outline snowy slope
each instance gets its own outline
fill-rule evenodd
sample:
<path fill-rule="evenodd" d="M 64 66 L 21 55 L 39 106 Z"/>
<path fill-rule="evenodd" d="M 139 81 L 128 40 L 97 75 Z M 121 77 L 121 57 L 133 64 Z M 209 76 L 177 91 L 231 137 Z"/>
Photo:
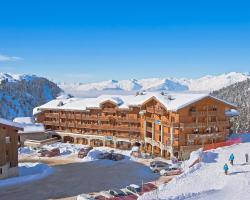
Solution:
<path fill-rule="evenodd" d="M 16 118 L 14 117 L 32 116 L 32 112 L 33 108 L 37 106 L 45 103 L 57 97 L 62 90 L 54 83 L 44 78 L 33 75 L 20 75 L 5 73 L 0 73 L 0 102 L 1 100 L 0 109 L 0 117 L 11 119 Z"/>
<path fill-rule="evenodd" d="M 245 200 L 249 199 L 250 195 L 250 163 L 245 165 L 245 154 L 247 151 L 250 155 L 250 143 L 241 143 L 241 144 L 209 151 L 204 154 L 203 161 L 202 163 L 198 164 L 167 184 L 162 186 L 158 191 L 146 194 L 139 199 L 142 200 L 152 200 L 156 199 L 173 200 L 182 200 L 186 199 L 199 200 L 208 200 L 212 199 L 223 200 Z M 234 153 L 235 157 L 235 165 L 233 166 L 229 165 L 229 175 L 226 176 L 223 171 L 223 165 L 228 162 L 228 158 L 231 153 Z"/>
<path fill-rule="evenodd" d="M 91 94 L 110 93 L 114 92 L 123 93 L 133 93 L 138 90 L 155 91 L 160 91 L 164 90 L 171 91 L 208 91 L 208 92 L 216 90 L 238 82 L 243 81 L 250 78 L 250 76 L 248 73 L 244 73 L 230 72 L 232 73 L 223 74 L 216 76 L 212 76 L 208 75 L 197 79 L 178 78 L 151 78 L 138 80 L 134 79 L 117 81 L 118 80 L 110 80 L 101 82 L 85 84 L 58 84 L 65 92 L 70 93 L 76 96 L 82 95 L 88 96 Z"/>

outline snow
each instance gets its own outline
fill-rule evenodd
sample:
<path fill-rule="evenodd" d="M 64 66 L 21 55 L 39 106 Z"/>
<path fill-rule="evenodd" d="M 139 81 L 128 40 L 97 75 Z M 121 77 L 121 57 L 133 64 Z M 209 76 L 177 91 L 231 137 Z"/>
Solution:
<path fill-rule="evenodd" d="M 160 91 L 164 90 L 171 91 L 200 91 L 209 92 L 214 91 L 238 82 L 243 81 L 250 78 L 249 73 L 229 72 L 231 73 L 227 73 L 215 76 L 208 75 L 197 79 L 179 78 L 174 78 L 170 77 L 164 78 L 150 78 L 138 80 L 134 79 L 126 80 L 110 80 L 101 82 L 91 83 L 81 84 L 83 83 L 67 84 L 59 84 L 59 88 L 60 87 L 67 93 L 82 97 L 90 97 L 94 95 L 99 96 L 100 92 L 105 93 L 125 93 L 145 90 L 146 91 Z"/>
<path fill-rule="evenodd" d="M 189 170 L 190 166 L 191 166 L 195 163 L 201 160 L 203 155 L 203 151 L 201 147 L 200 149 L 199 149 L 195 151 L 191 152 L 190 157 L 189 159 L 183 162 L 183 166 L 184 170 Z"/>
<path fill-rule="evenodd" d="M 30 81 L 38 77 L 35 75 L 20 74 L 4 73 L 0 73 L 0 82 L 4 80 L 10 82 L 22 81 L 23 80 Z"/>
<path fill-rule="evenodd" d="M 213 98 L 217 100 L 217 98 L 213 97 L 208 94 L 204 93 L 168 93 L 167 95 L 163 95 L 158 92 L 147 92 L 142 95 L 102 95 L 96 98 L 76 98 L 56 99 L 49 102 L 35 109 L 34 113 L 38 110 L 47 109 L 51 109 L 74 110 L 85 110 L 88 108 L 99 108 L 100 104 L 106 101 L 111 101 L 115 103 L 119 108 L 129 108 L 129 106 L 139 106 L 141 105 L 151 98 L 155 98 L 159 101 L 169 110 L 175 111 L 195 102 L 207 97 Z M 234 107 L 234 105 L 224 101 L 219 100 L 230 105 Z M 58 106 L 59 104 L 60 102 L 60 106 Z M 168 98 L 171 97 L 171 99 Z"/>
<path fill-rule="evenodd" d="M 6 179 L 0 180 L 0 188 L 3 187 L 14 185 L 22 184 L 35 181 L 35 180 L 39 180 L 44 178 L 50 175 L 54 172 L 54 169 L 45 164 L 39 163 L 19 163 L 18 169 L 19 171 L 19 176 Z"/>
<path fill-rule="evenodd" d="M 5 125 L 14 127 L 19 129 L 23 129 L 23 126 L 21 124 L 14 122 L 11 121 L 6 119 L 0 118 L 0 124 L 4 124 Z"/>
<path fill-rule="evenodd" d="M 43 132 L 45 132 L 45 128 L 43 124 L 41 123 L 35 123 L 33 118 L 31 117 L 18 117 L 13 120 L 13 122 L 15 122 L 21 124 L 23 128 L 23 131 L 19 131 L 20 134 L 25 133 Z"/>
<path fill-rule="evenodd" d="M 51 150 L 55 148 L 59 148 L 60 152 L 60 156 L 53 157 L 59 159 L 64 158 L 71 157 L 69 156 L 77 155 L 81 148 L 87 147 L 85 146 L 87 145 L 75 144 L 65 143 L 57 142 L 57 143 L 46 145 L 44 145 L 40 148 L 44 149 Z M 110 152 L 112 149 L 115 153 L 119 153 L 124 155 L 128 158 L 130 158 L 131 151 L 127 150 L 122 150 L 106 147 L 96 147 L 90 151 L 86 157 L 82 159 L 80 158 L 75 158 L 75 161 L 84 162 L 94 161 L 99 159 L 99 155 L 106 152 Z M 19 157 L 22 157 L 31 156 L 35 158 L 38 157 L 38 151 L 41 149 L 35 149 L 31 147 L 22 147 L 20 148 L 19 149 Z"/>
<path fill-rule="evenodd" d="M 187 170 L 182 174 L 178 176 L 171 181 L 167 184 L 161 186 L 158 190 L 154 192 L 148 193 L 139 198 L 141 200 L 152 200 L 156 199 L 173 200 L 189 199 L 206 200 L 214 199 L 223 200 L 235 199 L 245 200 L 249 199 L 250 193 L 250 163 L 245 165 L 245 153 L 250 154 L 250 143 L 249 142 L 245 143 L 242 143 L 228 147 L 220 148 L 204 152 L 202 162 L 195 165 Z M 225 175 L 223 169 L 224 164 L 229 162 L 228 160 L 231 153 L 234 153 L 235 157 L 235 163 L 234 167 L 229 164 L 229 175 Z"/>
<path fill-rule="evenodd" d="M 240 113 L 238 113 L 240 112 L 234 109 L 230 109 L 230 110 L 225 111 L 225 115 L 230 116 L 228 117 L 239 116 Z"/>

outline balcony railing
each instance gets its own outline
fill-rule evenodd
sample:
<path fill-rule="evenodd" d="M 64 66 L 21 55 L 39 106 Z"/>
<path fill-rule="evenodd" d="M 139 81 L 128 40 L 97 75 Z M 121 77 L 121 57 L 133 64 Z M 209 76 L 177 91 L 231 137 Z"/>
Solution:
<path fill-rule="evenodd" d="M 140 132 L 140 127 L 133 127 L 118 125 L 119 126 L 113 125 L 106 125 L 90 124 L 76 124 L 76 127 L 79 128 L 93 129 L 104 130 L 122 131 L 131 131 Z"/>
<path fill-rule="evenodd" d="M 155 113 L 154 108 L 147 107 L 146 110 L 146 111 L 150 113 L 154 113 L 154 111 Z"/>
<path fill-rule="evenodd" d="M 223 137 L 225 137 L 225 132 L 214 132 L 212 133 L 207 133 L 191 134 L 187 134 L 188 139 L 192 140 L 197 139 L 215 139 Z"/>
<path fill-rule="evenodd" d="M 190 123 L 180 123 L 180 127 L 185 128 L 203 128 L 215 126 L 230 126 L 230 122 L 228 121 L 219 121 L 217 122 L 206 122 Z"/>
<path fill-rule="evenodd" d="M 190 114 L 193 116 L 216 116 L 218 113 L 218 111 L 190 111 Z"/>
<path fill-rule="evenodd" d="M 59 113 L 45 113 L 45 117 L 52 118 L 58 118 L 59 117 Z"/>
<path fill-rule="evenodd" d="M 116 109 L 114 108 L 105 108 L 104 107 L 103 112 L 116 113 Z"/>
<path fill-rule="evenodd" d="M 44 121 L 44 124 L 47 125 L 58 126 L 59 124 L 59 122 L 57 121 Z"/>

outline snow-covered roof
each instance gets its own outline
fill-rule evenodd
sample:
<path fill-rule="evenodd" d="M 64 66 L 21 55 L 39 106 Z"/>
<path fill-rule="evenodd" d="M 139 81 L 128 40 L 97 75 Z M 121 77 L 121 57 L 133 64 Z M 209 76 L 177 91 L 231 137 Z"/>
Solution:
<path fill-rule="evenodd" d="M 17 122 L 22 125 L 23 129 L 24 130 L 19 131 L 20 134 L 25 133 L 43 132 L 45 132 L 45 129 L 43 124 L 41 123 L 34 123 L 34 119 L 31 117 L 18 117 L 14 119 L 13 122 Z"/>
<path fill-rule="evenodd" d="M 17 129 L 22 130 L 23 128 L 23 126 L 21 124 L 14 122 L 11 121 L 6 119 L 0 118 L 0 124 L 2 124 L 8 126 L 15 127 Z"/>
<path fill-rule="evenodd" d="M 85 110 L 89 108 L 99 108 L 100 104 L 106 101 L 111 101 L 115 103 L 118 107 L 122 109 L 126 109 L 130 106 L 140 106 L 150 99 L 155 98 L 161 103 L 169 110 L 176 111 L 189 105 L 206 97 L 210 97 L 223 102 L 232 106 L 237 107 L 234 105 L 229 103 L 211 96 L 209 94 L 199 93 L 170 93 L 163 95 L 158 92 L 148 92 L 138 95 L 102 95 L 98 97 L 94 98 L 71 98 L 61 99 L 63 98 L 53 100 L 39 107 L 35 108 L 33 113 L 35 114 L 37 111 L 45 109 L 51 109 L 74 110 Z"/>

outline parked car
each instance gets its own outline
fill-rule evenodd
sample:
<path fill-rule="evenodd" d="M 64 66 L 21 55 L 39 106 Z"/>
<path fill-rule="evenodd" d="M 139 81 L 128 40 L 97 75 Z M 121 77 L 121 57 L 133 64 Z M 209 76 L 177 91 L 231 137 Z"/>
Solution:
<path fill-rule="evenodd" d="M 160 175 L 165 176 L 169 176 L 178 175 L 182 173 L 182 170 L 180 168 L 173 166 L 166 168 L 161 170 L 160 173 Z"/>
<path fill-rule="evenodd" d="M 116 161 L 118 161 L 123 159 L 126 157 L 122 154 L 118 154 L 112 153 L 111 156 L 111 160 Z"/>
<path fill-rule="evenodd" d="M 126 191 L 127 191 L 137 196 L 141 196 L 140 195 L 142 191 L 142 188 L 140 186 L 133 184 L 130 185 L 126 187 Z"/>
<path fill-rule="evenodd" d="M 86 157 L 89 152 L 90 151 L 94 148 L 92 147 L 84 147 L 86 148 L 81 148 L 78 153 L 78 158 L 82 158 Z"/>
<path fill-rule="evenodd" d="M 60 154 L 60 149 L 59 148 L 55 148 L 55 149 L 50 150 L 44 149 L 40 149 L 42 150 L 38 151 L 38 156 L 41 157 L 53 157 L 61 155 Z"/>
<path fill-rule="evenodd" d="M 126 157 L 122 154 L 120 154 L 114 153 L 112 150 L 110 153 L 108 152 L 101 153 L 99 156 L 99 159 L 107 159 L 115 161 L 118 161 L 123 159 Z"/>
<path fill-rule="evenodd" d="M 108 152 L 104 152 L 103 154 L 102 152 L 99 156 L 99 159 L 110 159 L 111 154 Z"/>
<path fill-rule="evenodd" d="M 42 149 L 38 151 L 38 156 L 40 157 L 44 157 L 49 154 L 49 150 L 45 149 Z"/>
<path fill-rule="evenodd" d="M 154 161 L 150 163 L 150 169 L 155 173 L 157 173 L 161 171 L 161 170 L 166 168 L 170 166 L 170 164 L 160 161 Z"/>
<path fill-rule="evenodd" d="M 114 197 L 119 197 L 128 195 L 126 193 L 119 189 L 112 189 L 114 190 L 109 190 L 108 193 Z"/>
<path fill-rule="evenodd" d="M 50 153 L 48 157 L 53 157 L 61 155 L 60 154 L 60 149 L 59 148 L 55 148 L 55 149 L 50 150 Z"/>

